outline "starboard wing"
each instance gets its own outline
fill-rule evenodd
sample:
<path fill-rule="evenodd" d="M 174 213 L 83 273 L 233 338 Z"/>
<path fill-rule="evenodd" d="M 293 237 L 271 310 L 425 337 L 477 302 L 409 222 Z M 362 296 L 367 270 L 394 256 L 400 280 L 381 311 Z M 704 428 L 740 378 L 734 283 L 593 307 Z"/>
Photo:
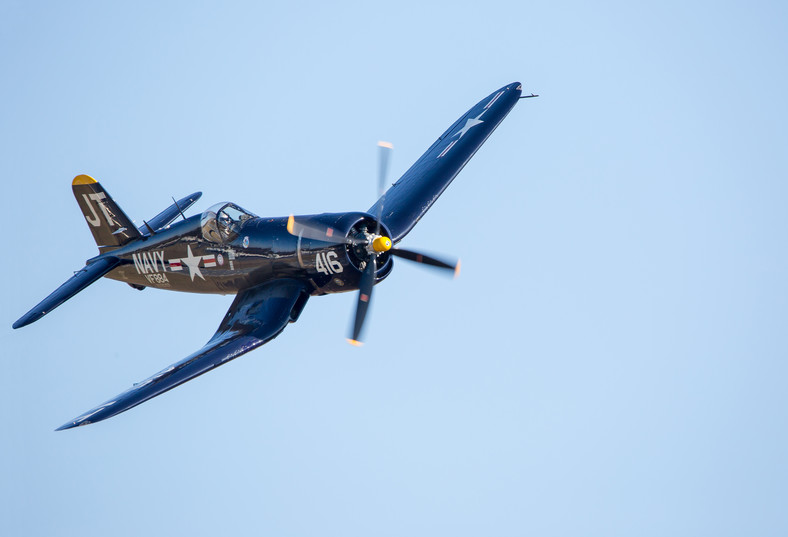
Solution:
<path fill-rule="evenodd" d="M 238 294 L 217 331 L 207 344 L 199 350 L 147 379 L 136 384 L 126 391 L 77 417 L 56 430 L 62 430 L 97 422 L 117 415 L 184 383 L 266 343 L 281 333 L 289 322 L 294 322 L 309 296 L 307 288 L 303 283 L 293 280 L 276 280 L 249 289 Z"/>
<path fill-rule="evenodd" d="M 514 82 L 494 92 L 477 104 L 452 124 L 391 188 L 367 211 L 371 214 L 378 214 L 380 204 L 383 204 L 382 222 L 391 232 L 392 241 L 398 242 L 412 229 L 516 104 L 521 94 L 521 83 Z"/>

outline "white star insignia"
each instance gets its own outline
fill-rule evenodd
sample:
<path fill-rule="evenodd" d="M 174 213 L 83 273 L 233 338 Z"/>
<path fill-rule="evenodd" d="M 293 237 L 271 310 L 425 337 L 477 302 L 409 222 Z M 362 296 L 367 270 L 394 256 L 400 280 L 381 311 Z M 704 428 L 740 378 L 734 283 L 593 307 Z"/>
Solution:
<path fill-rule="evenodd" d="M 191 245 L 187 245 L 188 258 L 182 258 L 183 263 L 188 267 L 190 274 L 191 280 L 194 281 L 195 275 L 200 277 L 201 279 L 205 280 L 199 268 L 199 264 L 202 260 L 202 256 L 193 256 L 190 246 Z"/>
<path fill-rule="evenodd" d="M 475 118 L 471 118 L 467 119 L 465 125 L 459 132 L 459 139 L 472 128 L 484 122 L 479 119 L 484 113 L 483 111 Z"/>

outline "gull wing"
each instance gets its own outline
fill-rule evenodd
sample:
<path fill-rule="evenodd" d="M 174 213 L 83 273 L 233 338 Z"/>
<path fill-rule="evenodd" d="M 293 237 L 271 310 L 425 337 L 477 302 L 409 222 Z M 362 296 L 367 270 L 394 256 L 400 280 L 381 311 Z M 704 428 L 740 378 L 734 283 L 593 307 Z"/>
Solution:
<path fill-rule="evenodd" d="M 428 210 L 516 104 L 521 94 L 521 83 L 514 82 L 494 92 L 474 106 L 446 130 L 433 144 L 377 202 L 368 210 L 369 214 L 377 215 L 383 204 L 382 223 L 391 231 L 391 238 L 396 244 L 408 233 Z"/>
<path fill-rule="evenodd" d="M 277 280 L 248 289 L 238 294 L 217 331 L 204 347 L 147 379 L 134 385 L 130 389 L 75 418 L 56 430 L 63 430 L 104 420 L 134 407 L 266 343 L 281 333 L 289 322 L 295 321 L 309 296 L 308 290 L 303 283 L 293 280 Z"/>

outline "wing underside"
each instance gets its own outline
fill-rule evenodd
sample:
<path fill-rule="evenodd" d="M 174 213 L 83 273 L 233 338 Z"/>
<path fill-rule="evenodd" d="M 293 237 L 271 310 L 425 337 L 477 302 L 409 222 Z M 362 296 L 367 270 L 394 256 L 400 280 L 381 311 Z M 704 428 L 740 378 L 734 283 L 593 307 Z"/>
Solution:
<path fill-rule="evenodd" d="M 293 280 L 278 280 L 249 289 L 238 294 L 217 331 L 208 343 L 199 350 L 147 379 L 134 385 L 126 391 L 77 417 L 57 429 L 62 430 L 97 422 L 117 415 L 184 383 L 266 343 L 277 336 L 287 325 L 297 317 L 297 311 L 302 308 L 308 295 L 305 285 Z"/>

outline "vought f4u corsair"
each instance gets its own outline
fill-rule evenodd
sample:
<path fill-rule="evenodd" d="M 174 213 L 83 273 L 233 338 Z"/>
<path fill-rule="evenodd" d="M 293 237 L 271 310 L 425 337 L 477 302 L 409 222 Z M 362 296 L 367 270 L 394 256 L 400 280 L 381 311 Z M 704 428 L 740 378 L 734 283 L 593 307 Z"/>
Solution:
<path fill-rule="evenodd" d="M 218 203 L 200 214 L 186 218 L 184 211 L 202 195 L 198 192 L 179 200 L 138 228 L 94 178 L 82 174 L 73 179 L 72 189 L 100 251 L 98 255 L 86 261 L 87 265 L 17 321 L 12 328 L 21 328 L 39 319 L 103 276 L 127 283 L 135 289 L 154 288 L 197 293 L 233 294 L 237 296 L 213 337 L 196 352 L 58 428 L 62 430 L 92 423 L 112 417 L 171 389 L 268 342 L 298 318 L 310 296 L 358 290 L 358 300 L 349 342 L 358 344 L 374 285 L 390 275 L 395 257 L 454 272 L 460 265 L 395 246 L 406 236 L 515 105 L 521 97 L 521 84 L 514 82 L 492 93 L 455 121 L 387 192 L 383 193 L 390 145 L 380 143 L 379 200 L 366 211 L 270 218 L 260 217 L 232 203 Z"/>

